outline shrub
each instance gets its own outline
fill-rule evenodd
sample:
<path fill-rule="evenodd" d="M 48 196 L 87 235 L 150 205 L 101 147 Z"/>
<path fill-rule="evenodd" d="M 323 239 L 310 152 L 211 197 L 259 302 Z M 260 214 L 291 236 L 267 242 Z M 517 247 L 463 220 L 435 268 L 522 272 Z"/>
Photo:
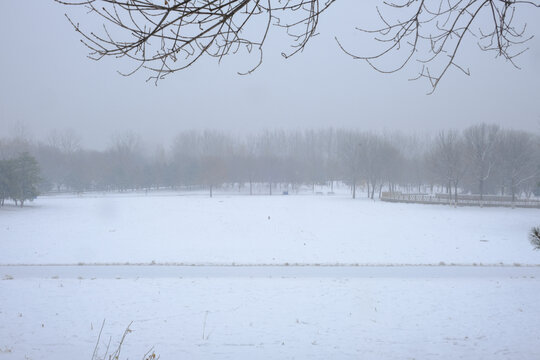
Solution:
<path fill-rule="evenodd" d="M 531 243 L 535 249 L 536 250 L 540 250 L 540 226 L 536 227 L 533 227 L 530 232 L 529 237 Z"/>

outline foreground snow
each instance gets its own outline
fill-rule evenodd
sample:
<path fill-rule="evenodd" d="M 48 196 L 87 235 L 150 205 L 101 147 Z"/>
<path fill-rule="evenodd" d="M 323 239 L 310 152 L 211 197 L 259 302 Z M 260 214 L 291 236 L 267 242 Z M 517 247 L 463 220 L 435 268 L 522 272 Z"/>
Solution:
<path fill-rule="evenodd" d="M 1 207 L 0 213 L 0 359 L 91 359 L 102 322 L 106 319 L 98 351 L 102 356 L 110 338 L 113 349 L 127 326 L 132 322 L 120 359 L 140 359 L 151 347 L 163 359 L 413 359 L 530 359 L 538 357 L 540 306 L 540 253 L 533 251 L 526 233 L 540 221 L 539 209 L 473 208 L 385 203 L 334 196 L 184 196 L 173 194 L 77 196 L 73 197 L 40 197 L 30 208 Z"/>
<path fill-rule="evenodd" d="M 397 204 L 370 201 L 365 199 L 353 200 L 345 196 L 220 196 L 213 198 L 202 196 L 181 196 L 153 194 L 70 197 L 41 197 L 31 207 L 22 209 L 7 207 L 0 209 L 0 264 L 155 263 L 268 264 L 302 263 L 319 264 L 438 264 L 442 262 L 449 264 L 540 264 L 540 258 L 528 242 L 527 233 L 532 226 L 539 225 L 540 213 L 538 209 L 480 208 L 455 208 L 437 205 Z"/>
<path fill-rule="evenodd" d="M 151 348 L 164 359 L 410 359 L 532 359 L 538 357 L 540 305 L 540 268 L 468 268 L 469 277 L 452 267 L 381 268 L 384 276 L 378 277 L 376 268 L 367 277 L 359 273 L 338 277 L 313 269 L 315 277 L 271 277 L 250 273 L 254 269 L 246 268 L 231 276 L 209 277 L 206 268 L 163 270 L 173 277 L 163 274 L 158 278 L 122 277 L 78 278 L 80 267 L 52 268 L 45 274 L 35 267 L 23 273 L 14 268 L 0 267 L 0 273 L 13 272 L 13 279 L 0 281 L 0 358 L 8 359 L 91 359 L 102 321 L 106 319 L 99 350 L 102 354 L 111 336 L 113 348 L 128 324 L 133 321 L 120 358 L 139 359 Z M 129 277 L 131 266 L 121 274 Z M 83 275 L 92 275 L 90 266 Z"/>

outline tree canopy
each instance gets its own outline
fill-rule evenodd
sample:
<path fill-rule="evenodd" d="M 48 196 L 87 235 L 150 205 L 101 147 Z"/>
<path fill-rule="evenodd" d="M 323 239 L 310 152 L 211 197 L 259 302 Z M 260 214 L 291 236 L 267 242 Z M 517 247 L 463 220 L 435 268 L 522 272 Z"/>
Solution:
<path fill-rule="evenodd" d="M 0 160 L 0 205 L 4 205 L 5 199 L 12 199 L 16 205 L 23 207 L 25 202 L 34 200 L 39 194 L 38 186 L 40 182 L 40 171 L 37 160 L 26 152 L 14 158 L 10 159 Z"/>

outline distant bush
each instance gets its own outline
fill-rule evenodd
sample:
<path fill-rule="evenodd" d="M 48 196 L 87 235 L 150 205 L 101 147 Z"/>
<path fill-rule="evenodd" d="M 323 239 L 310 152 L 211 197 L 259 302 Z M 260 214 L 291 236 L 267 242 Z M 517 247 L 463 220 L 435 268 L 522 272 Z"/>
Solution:
<path fill-rule="evenodd" d="M 533 227 L 530 232 L 529 237 L 531 243 L 535 249 L 536 250 L 540 250 L 540 226 L 538 227 Z"/>
<path fill-rule="evenodd" d="M 23 206 L 25 201 L 32 201 L 39 195 L 38 186 L 40 180 L 40 170 L 36 159 L 27 153 L 23 153 L 12 159 L 0 160 L 0 206 L 4 205 L 5 199 L 12 199 L 16 205 Z"/>

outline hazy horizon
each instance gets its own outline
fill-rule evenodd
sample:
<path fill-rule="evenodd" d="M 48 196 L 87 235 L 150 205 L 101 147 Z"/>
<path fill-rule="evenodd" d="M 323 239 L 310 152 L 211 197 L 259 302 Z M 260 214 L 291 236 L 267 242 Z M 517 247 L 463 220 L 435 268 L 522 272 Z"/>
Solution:
<path fill-rule="evenodd" d="M 417 139 L 426 144 L 442 131 L 447 132 L 451 130 L 463 131 L 469 126 L 479 125 L 481 122 L 471 124 L 464 128 L 451 127 L 428 130 L 413 129 L 409 131 L 405 130 L 383 129 L 365 129 L 350 127 L 334 127 L 330 126 L 295 128 L 280 127 L 264 128 L 248 131 L 239 131 L 235 129 L 203 128 L 187 128 L 168 134 L 167 139 L 159 141 L 128 128 L 118 131 L 112 131 L 108 133 L 104 133 L 99 142 L 85 141 L 84 135 L 71 128 L 53 129 L 46 133 L 36 133 L 23 123 L 14 124 L 4 136 L 0 135 L 0 141 L 5 140 L 23 139 L 32 143 L 40 143 L 55 146 L 54 142 L 66 137 L 75 142 L 82 150 L 103 151 L 116 145 L 116 140 L 128 136 L 134 136 L 140 146 L 147 152 L 151 153 L 155 150 L 171 150 L 178 136 L 191 132 L 200 133 L 209 132 L 222 134 L 234 140 L 242 141 L 268 133 L 281 132 L 288 135 L 298 132 L 312 131 L 317 132 L 326 130 L 349 131 L 379 135 L 391 138 L 397 136 L 402 136 L 408 139 Z M 540 125 L 537 131 L 509 126 L 502 124 L 483 122 L 488 125 L 496 125 L 505 130 L 519 130 L 540 135 Z"/>
<path fill-rule="evenodd" d="M 360 5 L 351 1 L 336 2 L 320 19 L 319 34 L 311 40 L 304 51 L 286 60 L 280 53 L 290 49 L 290 40 L 280 30 L 272 27 L 262 65 L 251 75 L 241 76 L 236 73 L 251 68 L 254 57 L 230 56 L 219 63 L 213 59 L 205 59 L 188 69 L 169 76 L 157 85 L 145 81 L 149 74 L 142 72 L 130 77 L 122 77 L 116 72 L 132 70 L 133 64 L 123 59 L 106 59 L 96 62 L 87 58 L 88 52 L 64 16 L 66 12 L 88 30 L 100 25 L 93 18 L 75 8 L 62 6 L 52 1 L 33 1 L 27 2 L 5 1 L 0 4 L 0 29 L 5 35 L 4 48 L 10 52 L 0 59 L 0 67 L 4 69 L 0 89 L 0 138 L 12 136 L 22 124 L 34 138 L 44 139 L 53 131 L 70 129 L 81 137 L 81 143 L 84 148 L 102 149 L 109 145 L 112 134 L 133 131 L 150 144 L 170 144 L 175 135 L 181 131 L 211 129 L 240 134 L 256 133 L 266 129 L 300 130 L 332 127 L 370 131 L 402 131 L 406 133 L 434 133 L 442 129 L 461 128 L 483 122 L 534 132 L 540 131 L 540 110 L 537 101 L 540 90 L 540 42 L 537 36 L 528 43 L 529 50 L 515 60 L 522 71 L 490 53 L 480 52 L 473 38 L 465 43 L 459 54 L 459 62 L 472 71 L 469 77 L 454 68 L 449 72 L 433 95 L 425 95 L 430 89 L 427 81 L 407 81 L 416 74 L 416 64 L 400 73 L 387 75 L 376 72 L 363 62 L 353 60 L 338 48 L 334 35 L 352 51 L 368 54 L 373 52 L 373 43 L 359 38 L 355 26 L 374 26 L 375 10 L 370 3 Z M 527 24 L 528 34 L 539 34 L 540 24 L 531 12 L 518 14 Z M 33 12 L 25 11 L 30 2 Z"/>

